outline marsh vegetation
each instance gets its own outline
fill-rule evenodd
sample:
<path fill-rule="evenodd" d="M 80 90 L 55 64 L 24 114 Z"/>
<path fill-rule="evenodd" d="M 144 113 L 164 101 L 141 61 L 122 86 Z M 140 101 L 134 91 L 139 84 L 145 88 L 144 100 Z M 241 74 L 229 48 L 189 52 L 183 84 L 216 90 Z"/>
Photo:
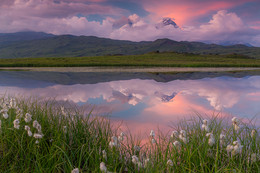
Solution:
<path fill-rule="evenodd" d="M 114 126 L 111 122 L 108 117 L 102 117 L 92 116 L 91 113 L 84 115 L 78 108 L 70 108 L 57 104 L 54 100 L 42 101 L 35 99 L 29 99 L 9 98 L 5 97 L 1 98 L 0 131 L 0 172 L 7 172 L 117 172 L 259 172 L 260 168 L 259 147 L 260 143 L 257 127 L 250 122 L 246 123 L 235 117 L 227 121 L 217 115 L 207 120 L 199 116 L 182 121 L 169 132 L 166 134 L 154 129 L 147 129 L 148 135 L 145 139 L 139 140 L 128 131 L 121 131 L 119 127 Z"/>

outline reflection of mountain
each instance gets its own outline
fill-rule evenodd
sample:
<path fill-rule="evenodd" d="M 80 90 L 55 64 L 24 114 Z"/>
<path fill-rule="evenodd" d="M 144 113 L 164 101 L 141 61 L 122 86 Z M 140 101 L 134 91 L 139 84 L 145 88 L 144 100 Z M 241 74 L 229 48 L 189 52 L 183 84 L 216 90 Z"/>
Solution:
<path fill-rule="evenodd" d="M 79 84 L 93 84 L 103 82 L 117 81 L 121 80 L 140 79 L 150 79 L 159 82 L 167 82 L 175 80 L 192 80 L 206 78 L 211 78 L 223 76 L 227 76 L 238 77 L 238 78 L 247 76 L 251 75 L 260 75 L 260 71 L 236 72 L 197 72 L 175 73 L 130 73 L 112 72 L 86 73 L 80 72 L 76 73 L 68 72 L 69 73 L 61 72 L 44 72 L 16 71 L 0 71 L 0 85 L 5 86 L 17 86 L 29 88 L 36 87 L 34 86 L 41 87 L 50 86 L 56 84 L 68 85 Z"/>
<path fill-rule="evenodd" d="M 153 94 L 157 97 L 160 98 L 161 101 L 164 102 L 168 102 L 172 101 L 172 99 L 178 94 L 175 92 L 174 91 L 171 95 L 163 94 L 162 91 L 157 91 Z"/>
<path fill-rule="evenodd" d="M 0 88 L 1 94 L 18 94 L 24 97 L 29 96 L 38 96 L 41 98 L 54 98 L 58 101 L 66 102 L 80 105 L 89 109 L 93 109 L 91 105 L 95 105 L 94 109 L 98 115 L 112 112 L 112 116 L 127 119 L 133 119 L 149 121 L 153 118 L 157 122 L 166 121 L 172 121 L 174 117 L 183 117 L 193 110 L 210 115 L 212 109 L 235 113 L 234 115 L 254 115 L 259 114 L 260 88 L 260 76 L 252 77 L 250 76 L 238 79 L 230 77 L 221 77 L 211 79 L 207 78 L 200 80 L 180 80 L 181 79 L 190 79 L 196 77 L 205 77 L 209 73 L 183 73 L 179 74 L 179 80 L 170 81 L 172 79 L 177 78 L 175 74 L 159 74 L 140 73 L 136 74 L 118 73 L 113 73 L 109 74 L 103 73 L 81 73 L 27 72 L 1 72 L 0 73 Z M 168 83 L 157 82 L 150 80 L 140 80 L 139 77 L 150 79 L 167 82 Z M 122 80 L 122 74 L 125 79 L 136 78 L 131 80 Z"/>
<path fill-rule="evenodd" d="M 115 91 L 115 89 L 112 93 L 112 97 L 109 99 L 114 100 L 118 100 L 122 102 L 123 103 L 128 103 L 134 105 L 138 104 L 137 103 L 137 100 L 136 102 L 135 98 L 132 93 L 126 94 L 123 93 L 119 91 Z"/>
<path fill-rule="evenodd" d="M 0 86 L 13 87 L 32 88 L 41 88 L 53 85 L 52 77 L 42 74 L 40 74 L 32 72 L 27 72 L 9 71 L 0 71 Z M 51 79 L 46 79 L 49 78 Z M 35 77 L 34 75 L 35 73 Z M 56 77 L 58 77 L 57 75 Z"/>
<path fill-rule="evenodd" d="M 176 93 L 171 94 L 173 95 L 163 95 L 161 99 L 163 103 L 164 102 L 170 102 L 176 95 Z"/>

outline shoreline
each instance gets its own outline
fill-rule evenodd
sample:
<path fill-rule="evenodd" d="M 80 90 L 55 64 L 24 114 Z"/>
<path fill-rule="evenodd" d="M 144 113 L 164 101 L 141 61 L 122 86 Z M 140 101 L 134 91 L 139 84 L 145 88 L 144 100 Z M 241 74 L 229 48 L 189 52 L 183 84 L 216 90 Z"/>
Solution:
<path fill-rule="evenodd" d="M 46 72 L 134 72 L 151 72 L 149 73 L 156 72 L 231 72 L 236 71 L 234 72 L 243 71 L 260 71 L 260 68 L 256 67 L 2 67 L 1 66 L 0 71 L 25 71 Z"/>

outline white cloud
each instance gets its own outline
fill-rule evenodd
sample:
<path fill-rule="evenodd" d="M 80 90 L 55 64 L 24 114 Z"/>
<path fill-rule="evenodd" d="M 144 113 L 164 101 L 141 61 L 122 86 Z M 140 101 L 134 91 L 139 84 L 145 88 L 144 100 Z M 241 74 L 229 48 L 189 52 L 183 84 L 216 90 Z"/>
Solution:
<path fill-rule="evenodd" d="M 204 32 L 209 32 L 213 31 L 221 33 L 224 32 L 233 32 L 240 31 L 246 28 L 244 24 L 240 18 L 234 13 L 229 13 L 225 10 L 220 10 L 222 11 L 218 11 L 217 14 L 213 15 L 212 19 L 210 20 L 208 24 L 201 25 L 200 28 Z"/>
<path fill-rule="evenodd" d="M 114 7 L 101 5 L 94 3 L 87 4 L 79 1 L 69 2 L 61 1 L 58 3 L 56 3 L 52 0 L 12 0 L 0 2 L 0 24 L 1 22 L 0 32 L 4 33 L 9 32 L 16 32 L 26 30 L 40 31 L 52 33 L 57 34 L 64 34 L 87 35 L 105 36 L 109 34 L 106 33 L 111 33 L 112 25 L 108 20 L 104 20 L 102 24 L 98 22 L 93 21 L 89 21 L 84 17 L 77 17 L 79 16 L 92 14 L 109 15 L 123 14 L 124 10 Z"/>
<path fill-rule="evenodd" d="M 26 30 L 41 31 L 56 34 L 90 35 L 115 39 L 137 41 L 149 41 L 161 38 L 167 38 L 179 41 L 214 41 L 218 42 L 225 41 L 245 43 L 249 43 L 256 46 L 260 46 L 260 31 L 245 25 L 241 19 L 237 14 L 228 12 L 224 10 L 218 11 L 209 22 L 201 25 L 197 27 L 193 26 L 186 26 L 182 28 L 175 28 L 170 25 L 158 28 L 155 27 L 159 24 L 158 23 L 149 18 L 142 18 L 135 14 L 131 15 L 127 18 L 123 17 L 117 20 L 110 17 L 105 18 L 102 22 L 88 21 L 87 18 L 76 16 L 79 12 L 86 15 L 95 13 L 102 14 L 123 14 L 123 10 L 119 9 L 95 4 L 83 4 L 81 0 L 73 2 L 60 1 L 60 3 L 55 3 L 49 0 L 14 0 L 12 5 L 7 8 L 11 3 L 7 1 L 0 3 L 0 21 L 1 25 L 0 32 L 14 32 Z"/>
<path fill-rule="evenodd" d="M 153 24 L 147 23 L 142 19 L 135 17 L 139 20 L 132 20 L 136 22 L 132 26 L 128 25 L 124 25 L 123 27 L 116 29 L 110 34 L 110 37 L 116 39 L 121 39 L 137 41 L 148 40 L 154 40 L 160 38 L 168 38 L 179 41 L 215 41 L 219 42 L 224 41 L 242 42 L 252 44 L 256 46 L 260 46 L 260 39 L 254 35 L 260 32 L 249 27 L 245 25 L 241 19 L 234 13 L 229 13 L 225 10 L 221 10 L 216 13 L 208 23 L 200 25 L 199 27 L 190 26 L 186 26 L 181 29 L 179 28 L 175 28 L 172 26 L 166 26 L 159 29 L 156 28 L 154 22 Z"/>

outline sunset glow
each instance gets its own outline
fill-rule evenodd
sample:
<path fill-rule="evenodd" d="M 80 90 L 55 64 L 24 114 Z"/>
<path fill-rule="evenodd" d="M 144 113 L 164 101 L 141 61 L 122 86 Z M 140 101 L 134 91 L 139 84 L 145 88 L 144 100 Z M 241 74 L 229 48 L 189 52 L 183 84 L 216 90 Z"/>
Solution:
<path fill-rule="evenodd" d="M 176 1 L 164 0 L 160 1 L 154 0 L 143 0 L 139 1 L 133 0 L 127 1 L 119 0 L 117 1 L 111 0 L 17 0 L 4 0 L 0 2 L 0 33 L 7 33 L 23 31 L 39 31 L 56 34 L 91 35 L 115 39 L 136 41 L 153 40 L 160 38 L 167 38 L 179 41 L 205 41 L 215 43 L 220 43 L 228 41 L 238 43 L 248 43 L 255 46 L 260 46 L 260 31 L 259 26 L 260 14 L 259 10 L 260 2 L 257 0 L 234 0 L 220 1 L 214 0 L 210 1 L 198 0 L 194 1 L 192 0 Z M 180 27 L 175 29 L 172 25 L 162 26 L 162 21 L 165 17 L 170 18 Z"/>

